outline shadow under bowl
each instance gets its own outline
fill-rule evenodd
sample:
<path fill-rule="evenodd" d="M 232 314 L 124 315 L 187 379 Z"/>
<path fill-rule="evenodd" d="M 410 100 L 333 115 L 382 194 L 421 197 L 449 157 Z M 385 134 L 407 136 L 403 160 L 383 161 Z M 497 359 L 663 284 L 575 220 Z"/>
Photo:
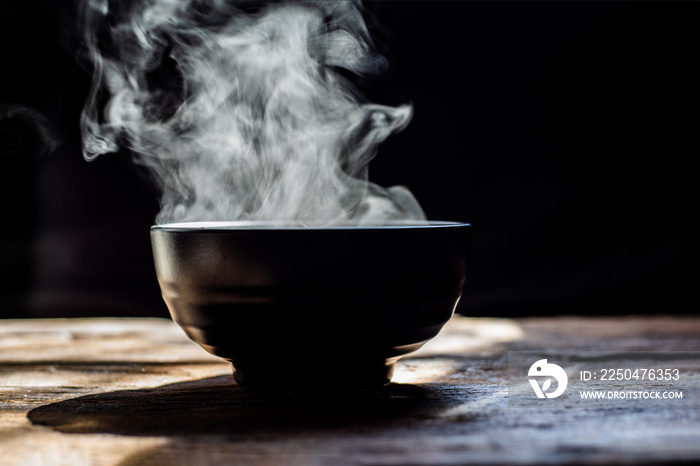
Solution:
<path fill-rule="evenodd" d="M 462 292 L 471 232 L 470 224 L 450 222 L 399 223 L 379 226 L 335 227 L 307 227 L 268 222 L 193 222 L 155 225 L 150 229 L 157 276 L 163 296 L 173 319 L 189 337 L 209 352 L 232 362 L 236 381 L 243 386 L 275 390 L 291 390 L 335 384 L 353 388 L 377 386 L 391 381 L 394 363 L 401 357 L 416 350 L 436 335 L 452 315 Z"/>

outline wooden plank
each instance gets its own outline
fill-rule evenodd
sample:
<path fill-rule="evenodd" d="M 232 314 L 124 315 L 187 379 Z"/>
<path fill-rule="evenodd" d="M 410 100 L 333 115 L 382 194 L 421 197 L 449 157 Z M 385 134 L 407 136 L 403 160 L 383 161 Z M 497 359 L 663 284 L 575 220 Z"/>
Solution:
<path fill-rule="evenodd" d="M 700 351 L 700 317 L 654 316 L 602 318 L 472 319 L 456 316 L 438 337 L 413 356 L 400 362 L 394 382 L 382 389 L 347 392 L 340 386 L 328 386 L 313 394 L 271 394 L 245 390 L 234 384 L 229 364 L 208 354 L 189 340 L 171 321 L 159 319 L 91 319 L 0 321 L 0 464 L 88 464 L 92 465 L 163 464 L 335 465 L 354 464 L 443 464 L 599 462 L 660 463 L 700 459 L 700 411 L 696 409 L 605 409 L 545 410 L 539 413 L 509 408 L 507 400 L 507 351 L 558 350 Z"/>

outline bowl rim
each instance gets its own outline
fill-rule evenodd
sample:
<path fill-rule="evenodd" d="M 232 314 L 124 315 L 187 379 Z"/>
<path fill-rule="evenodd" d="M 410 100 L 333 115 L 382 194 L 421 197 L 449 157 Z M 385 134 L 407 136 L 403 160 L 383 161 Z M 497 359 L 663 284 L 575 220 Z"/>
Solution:
<path fill-rule="evenodd" d="M 463 222 L 451 221 L 417 220 L 388 221 L 382 224 L 353 225 L 331 224 L 298 221 L 294 223 L 284 220 L 239 220 L 235 221 L 205 221 L 171 222 L 152 225 L 150 231 L 196 231 L 200 232 L 209 231 L 239 231 L 244 230 L 267 231 L 292 230 L 388 230 L 454 228 L 470 228 L 471 224 Z"/>

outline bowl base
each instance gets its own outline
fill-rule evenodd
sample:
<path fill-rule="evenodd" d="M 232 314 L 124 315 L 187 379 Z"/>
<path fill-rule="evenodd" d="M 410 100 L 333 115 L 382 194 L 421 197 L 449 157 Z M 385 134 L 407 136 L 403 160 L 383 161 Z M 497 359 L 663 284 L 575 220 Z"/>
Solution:
<path fill-rule="evenodd" d="M 343 364 L 333 364 L 325 363 L 294 365 L 287 367 L 272 366 L 262 367 L 258 366 L 252 367 L 236 362 L 234 366 L 233 377 L 240 386 L 251 389 L 270 391 L 324 390 L 331 384 L 334 390 L 341 389 L 360 389 L 375 388 L 385 385 L 390 382 L 394 371 L 394 363 L 379 362 L 381 363 L 349 367 Z"/>

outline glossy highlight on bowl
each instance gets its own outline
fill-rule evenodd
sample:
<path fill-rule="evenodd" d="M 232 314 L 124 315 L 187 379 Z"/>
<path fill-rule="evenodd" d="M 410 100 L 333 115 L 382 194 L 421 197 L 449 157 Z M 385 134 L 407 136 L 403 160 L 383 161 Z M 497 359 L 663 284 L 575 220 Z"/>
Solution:
<path fill-rule="evenodd" d="M 238 222 L 195 222 L 154 225 L 150 230 L 157 276 L 163 296 L 173 319 L 191 339 L 208 351 L 232 362 L 235 379 L 244 386 L 276 390 L 291 390 L 339 384 L 345 387 L 369 387 L 387 383 L 391 378 L 394 363 L 403 356 L 416 350 L 436 335 L 453 314 L 464 284 L 471 230 L 470 224 L 454 222 L 401 222 L 372 226 L 336 226 L 244 221 Z"/>

